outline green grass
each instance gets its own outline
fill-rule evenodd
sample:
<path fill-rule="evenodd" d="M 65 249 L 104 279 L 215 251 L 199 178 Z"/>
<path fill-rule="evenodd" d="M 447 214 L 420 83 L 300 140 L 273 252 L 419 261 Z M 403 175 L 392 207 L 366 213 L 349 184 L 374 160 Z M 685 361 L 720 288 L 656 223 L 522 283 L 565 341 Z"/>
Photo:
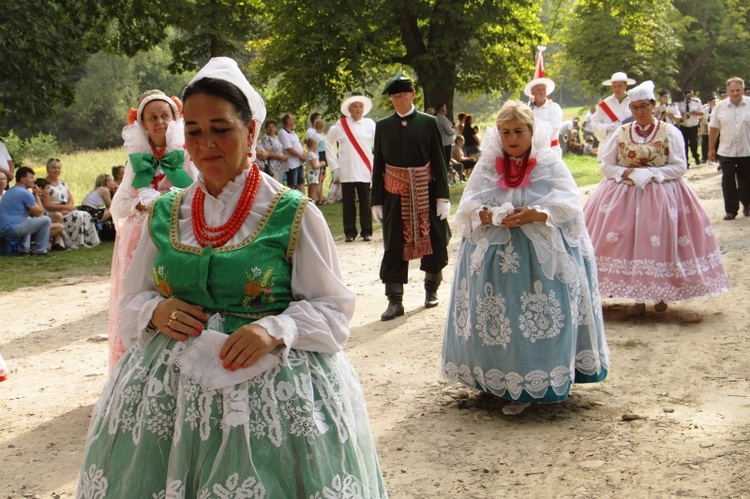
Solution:
<path fill-rule="evenodd" d="M 25 286 L 37 286 L 72 278 L 81 278 L 91 276 L 109 276 L 113 243 L 102 243 L 94 248 L 84 248 L 62 252 L 50 253 L 55 257 L 48 259 L 33 257 L 0 257 L 0 292 L 12 291 Z M 70 186 L 76 202 L 80 202 L 88 191 L 92 189 L 96 176 L 100 173 L 109 172 L 113 165 L 124 164 L 127 156 L 123 148 L 104 151 L 92 151 L 60 156 L 63 166 L 62 177 Z M 601 178 L 598 164 L 594 158 L 585 158 L 577 156 L 566 156 L 565 160 L 572 172 L 579 186 L 598 182 Z M 320 207 L 327 220 L 334 238 L 343 239 L 343 223 L 341 202 Z M 451 186 L 452 214 L 457 209 L 465 184 Z M 47 176 L 44 166 L 32 165 L 39 177 Z M 373 228 L 377 231 L 381 225 L 376 223 Z M 327 182 L 323 194 L 327 194 Z"/>
<path fill-rule="evenodd" d="M 38 286 L 66 279 L 84 278 L 88 277 L 109 276 L 110 272 L 113 242 L 105 242 L 93 248 L 83 248 L 61 252 L 53 252 L 49 253 L 55 258 L 42 258 L 31 256 L 0 256 L 0 269 L 2 269 L 2 279 L 0 279 L 0 292 L 12 291 L 25 286 Z"/>

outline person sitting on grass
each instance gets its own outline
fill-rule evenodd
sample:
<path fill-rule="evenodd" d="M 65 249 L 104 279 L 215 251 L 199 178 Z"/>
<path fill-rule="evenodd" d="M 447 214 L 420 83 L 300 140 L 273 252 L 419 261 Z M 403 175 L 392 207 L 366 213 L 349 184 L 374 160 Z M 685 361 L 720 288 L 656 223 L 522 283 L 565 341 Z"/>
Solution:
<path fill-rule="evenodd" d="M 62 224 L 52 224 L 50 218 L 45 216 L 40 196 L 42 191 L 34 183 L 34 171 L 27 167 L 20 167 L 15 172 L 16 185 L 5 194 L 0 205 L 0 237 L 6 238 L 19 239 L 31 236 L 31 255 L 49 257 L 47 251 L 50 235 L 59 235 L 63 229 Z M 33 190 L 33 194 L 28 191 Z"/>

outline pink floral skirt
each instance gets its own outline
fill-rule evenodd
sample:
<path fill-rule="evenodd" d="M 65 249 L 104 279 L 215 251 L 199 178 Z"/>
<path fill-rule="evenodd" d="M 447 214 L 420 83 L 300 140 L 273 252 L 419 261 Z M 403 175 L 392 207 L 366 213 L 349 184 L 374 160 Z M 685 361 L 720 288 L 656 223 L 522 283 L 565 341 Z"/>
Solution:
<path fill-rule="evenodd" d="M 701 206 L 699 199 L 684 179 L 658 183 L 648 183 L 644 189 L 605 178 L 596 188 L 584 208 L 585 219 L 595 251 L 601 297 L 633 299 L 637 302 L 654 301 L 673 301 L 714 296 L 729 289 L 729 281 L 710 220 Z"/>

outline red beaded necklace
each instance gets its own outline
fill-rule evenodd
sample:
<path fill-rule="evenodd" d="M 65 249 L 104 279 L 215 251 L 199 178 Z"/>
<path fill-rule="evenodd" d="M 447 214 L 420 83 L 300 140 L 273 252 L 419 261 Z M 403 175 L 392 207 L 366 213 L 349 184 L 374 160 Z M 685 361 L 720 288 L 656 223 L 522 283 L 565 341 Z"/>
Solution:
<path fill-rule="evenodd" d="M 201 247 L 211 246 L 215 248 L 223 246 L 236 234 L 248 215 L 253 204 L 260 182 L 260 172 L 258 166 L 253 164 L 247 178 L 239 201 L 234 211 L 227 222 L 218 227 L 211 227 L 206 223 L 204 213 L 205 193 L 200 187 L 196 189 L 191 206 L 192 224 L 195 237 Z"/>
<path fill-rule="evenodd" d="M 160 162 L 165 154 L 166 150 L 166 146 L 161 147 L 160 150 L 149 138 L 149 142 L 154 157 Z M 165 176 L 163 172 L 161 174 L 155 175 L 151 182 L 151 184 L 155 190 L 158 190 L 158 185 Z"/>
<path fill-rule="evenodd" d="M 653 122 L 645 127 L 642 128 L 638 126 L 635 121 L 630 128 L 630 137 L 632 142 L 635 142 L 632 133 L 634 129 L 637 135 L 642 138 L 645 139 L 654 133 L 654 138 L 656 134 L 655 129 L 657 132 L 661 125 L 661 121 L 656 121 L 655 123 Z M 651 141 L 647 141 L 644 143 L 648 143 Z"/>
<path fill-rule="evenodd" d="M 514 188 L 521 184 L 525 176 L 529 163 L 529 159 L 530 151 L 528 151 L 520 158 L 518 158 L 507 156 L 507 163 L 504 174 L 505 176 L 505 183 L 509 188 Z M 520 166 L 515 167 L 517 172 L 514 174 L 513 167 L 519 163 L 520 159 Z"/>

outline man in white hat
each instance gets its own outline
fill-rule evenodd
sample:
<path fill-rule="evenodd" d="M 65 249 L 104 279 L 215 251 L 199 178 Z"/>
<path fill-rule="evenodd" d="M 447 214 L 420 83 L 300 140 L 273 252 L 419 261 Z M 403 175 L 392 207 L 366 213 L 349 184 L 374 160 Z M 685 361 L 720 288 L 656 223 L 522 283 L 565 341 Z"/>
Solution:
<path fill-rule="evenodd" d="M 549 124 L 552 129 L 552 136 L 551 147 L 561 158 L 563 153 L 558 137 L 559 130 L 562 124 L 562 110 L 560 106 L 548 99 L 548 95 L 554 91 L 555 87 L 554 81 L 548 78 L 541 76 L 533 79 L 524 87 L 524 94 L 531 98 L 530 106 L 533 111 L 535 118 L 535 122 L 539 121 L 543 121 Z"/>
<path fill-rule="evenodd" d="M 340 112 L 344 116 L 329 129 L 326 140 L 326 160 L 332 170 L 337 172 L 342 190 L 343 222 L 346 242 L 353 242 L 358 234 L 356 223 L 357 212 L 355 194 L 359 200 L 360 236 L 365 241 L 370 241 L 372 234 L 372 214 L 370 208 L 370 187 L 372 175 L 372 151 L 375 133 L 375 121 L 365 117 L 372 108 L 372 101 L 364 96 L 354 95 L 342 102 Z M 334 149 L 334 143 L 338 144 L 337 150 Z"/>
<path fill-rule="evenodd" d="M 634 79 L 628 78 L 627 74 L 623 72 L 615 72 L 611 78 L 602 82 L 602 85 L 612 87 L 613 95 L 609 96 L 599 103 L 592 119 L 592 124 L 594 132 L 599 139 L 601 145 L 604 146 L 607 140 L 614 130 L 615 130 L 627 120 L 632 120 L 632 114 L 629 107 L 630 101 L 627 94 L 627 87 L 636 83 Z M 600 147 L 601 152 L 605 147 Z"/>

